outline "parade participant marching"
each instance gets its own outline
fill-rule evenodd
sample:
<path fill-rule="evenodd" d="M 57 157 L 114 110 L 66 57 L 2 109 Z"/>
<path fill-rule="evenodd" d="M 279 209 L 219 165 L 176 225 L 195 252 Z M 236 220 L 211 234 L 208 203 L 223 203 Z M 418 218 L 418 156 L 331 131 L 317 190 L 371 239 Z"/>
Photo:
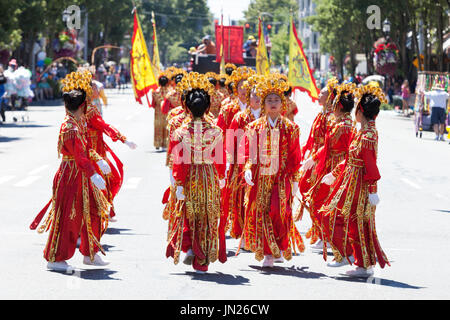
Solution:
<path fill-rule="evenodd" d="M 218 89 L 217 89 L 222 95 L 223 99 L 221 102 L 222 105 L 224 101 L 230 97 L 230 93 L 227 87 L 227 81 L 229 77 L 229 76 L 225 74 L 221 74 L 217 76 L 218 82 Z"/>
<path fill-rule="evenodd" d="M 103 105 L 106 107 L 108 104 L 107 98 L 104 89 L 104 85 L 100 82 L 93 79 L 92 80 L 92 86 L 93 92 L 91 104 L 95 105 L 97 107 L 98 111 L 103 118 Z M 95 66 L 93 66 L 89 69 L 93 77 L 96 73 L 95 68 Z"/>
<path fill-rule="evenodd" d="M 323 182 L 332 186 L 333 190 L 326 202 L 320 210 L 322 217 L 322 228 L 324 239 L 331 243 L 335 257 L 336 263 L 343 265 L 354 262 L 356 268 L 346 273 L 346 275 L 360 277 L 373 275 L 372 267 L 376 265 L 377 261 L 382 268 L 390 264 L 379 243 L 375 225 L 375 211 L 379 201 L 377 193 L 377 182 L 381 177 L 377 166 L 378 134 L 375 123 L 376 118 L 380 110 L 381 103 L 386 101 L 384 94 L 380 88 L 368 85 L 357 90 L 356 121 L 361 124 L 361 129 L 354 136 L 350 145 L 348 159 L 344 161 L 331 172 L 323 178 Z M 323 257 L 326 261 L 326 252 Z"/>
<path fill-rule="evenodd" d="M 314 167 L 313 173 L 316 182 L 304 196 L 303 200 L 307 205 L 314 227 L 317 227 L 320 223 L 320 218 L 318 211 L 326 199 L 330 192 L 329 186 L 321 183 L 322 178 L 328 173 L 332 171 L 338 164 L 346 158 L 348 154 L 348 150 L 354 130 L 351 112 L 354 107 L 354 97 L 353 92 L 356 88 L 355 84 L 343 84 L 336 89 L 336 97 L 333 104 L 333 119 L 329 123 L 325 137 L 324 144 L 321 148 L 305 161 L 302 171 L 307 171 Z M 320 245 L 324 246 L 324 244 L 319 242 L 316 247 Z M 311 235 L 313 241 L 315 235 Z M 317 229 L 312 231 L 317 232 Z"/>
<path fill-rule="evenodd" d="M 225 99 L 223 95 L 218 89 L 218 81 L 217 79 L 218 75 L 213 72 L 209 72 L 204 75 L 208 78 L 208 81 L 213 85 L 214 89 L 215 89 L 214 94 L 211 98 L 211 106 L 210 111 L 214 116 L 216 119 L 218 116 L 221 108 L 221 104 L 224 99 Z"/>
<path fill-rule="evenodd" d="M 80 252 L 84 255 L 83 263 L 102 266 L 108 264 L 96 253 L 100 250 L 104 254 L 103 250 L 100 244 L 100 238 L 107 226 L 107 220 L 110 204 L 101 191 L 106 189 L 105 181 L 96 171 L 95 162 L 102 170 L 105 175 L 108 171 L 108 165 L 98 157 L 91 157 L 96 152 L 88 149 L 86 126 L 83 115 L 87 95 L 91 94 L 91 90 L 88 77 L 84 74 L 78 72 L 68 75 L 64 81 L 63 96 L 66 109 L 66 116 L 60 130 L 58 145 L 58 153 L 63 156 L 60 167 L 54 178 L 52 199 L 36 218 L 30 227 L 32 230 L 36 229 L 51 204 L 51 211 L 43 224 L 39 227 L 39 232 L 50 231 L 47 243 L 44 252 L 44 257 L 48 262 L 47 269 L 59 271 L 68 271 L 71 267 L 65 262 L 74 256 L 77 244 L 77 239 L 81 236 Z"/>
<path fill-rule="evenodd" d="M 87 137 L 89 146 L 103 159 L 107 162 L 111 170 L 108 174 L 103 176 L 107 184 L 107 190 L 106 195 L 111 205 L 111 211 L 109 216 L 110 222 L 115 222 L 115 212 L 113 204 L 114 199 L 122 186 L 124 174 L 123 169 L 123 164 L 104 140 L 103 134 L 105 134 L 111 138 L 113 142 L 121 141 L 123 143 L 133 150 L 137 148 L 137 146 L 134 142 L 130 141 L 115 128 L 105 122 L 100 113 L 97 106 L 89 103 L 89 95 L 86 107 L 85 116 L 87 123 Z M 92 75 L 89 71 L 81 69 L 80 72 L 86 73 L 88 77 L 92 77 Z M 107 152 L 111 155 L 115 165 L 113 163 L 107 156 Z"/>
<path fill-rule="evenodd" d="M 294 121 L 295 116 L 298 114 L 298 108 L 296 102 L 291 99 L 292 91 L 292 87 L 289 85 L 289 89 L 285 92 L 285 94 L 287 105 L 287 109 L 286 113 L 282 116 L 284 116 L 289 119 L 289 120 Z M 280 79 L 287 82 L 289 84 L 289 83 L 287 76 L 283 74 L 279 74 Z"/>
<path fill-rule="evenodd" d="M 176 184 L 177 208 L 176 220 L 169 230 L 169 239 L 166 253 L 166 257 L 173 257 L 176 265 L 179 261 L 180 251 L 187 252 L 184 264 L 191 264 L 196 271 L 200 273 L 207 272 L 209 264 L 217 261 L 218 251 L 218 225 L 220 217 L 221 207 L 220 203 L 221 189 L 225 184 L 224 176 L 225 172 L 224 156 L 222 138 L 223 134 L 221 129 L 205 119 L 205 114 L 210 107 L 210 98 L 214 93 L 214 89 L 205 76 L 197 73 L 189 73 L 177 87 L 182 96 L 182 100 L 190 114 L 190 120 L 175 132 L 176 140 L 172 149 L 174 153 L 173 174 Z"/>
<path fill-rule="evenodd" d="M 220 234 L 224 236 L 220 241 L 219 261 L 226 261 L 225 242 L 225 233 L 229 228 L 231 237 L 238 239 L 241 237 L 245 218 L 245 209 L 244 202 L 246 187 L 243 172 L 238 160 L 238 150 L 241 140 L 244 136 L 246 126 L 257 119 L 261 116 L 261 108 L 260 99 L 256 93 L 256 86 L 259 82 L 264 80 L 264 77 L 260 75 L 254 75 L 244 82 L 244 87 L 247 92 L 247 104 L 249 107 L 243 111 L 237 113 L 234 117 L 229 128 L 232 133 L 233 139 L 227 139 L 227 150 L 231 151 L 227 157 L 227 184 L 223 191 L 222 198 L 222 215 L 219 227 L 221 231 Z"/>
<path fill-rule="evenodd" d="M 269 76 L 263 81 L 258 83 L 256 90 L 266 115 L 247 125 L 248 137 L 246 141 L 245 153 L 247 160 L 245 166 L 245 181 L 250 186 L 247 190 L 245 199 L 246 209 L 245 222 L 241 240 L 244 244 L 245 249 L 254 252 L 256 260 L 260 261 L 264 258 L 263 267 L 273 267 L 274 259 L 280 259 L 282 254 L 289 261 L 292 257 L 292 250 L 297 246 L 300 252 L 304 251 L 303 240 L 292 219 L 292 204 L 294 196 L 298 188 L 298 171 L 300 167 L 301 153 L 299 139 L 300 131 L 297 125 L 281 115 L 286 107 L 286 100 L 284 93 L 288 88 L 287 83 L 274 76 Z"/>
<path fill-rule="evenodd" d="M 154 122 L 154 145 L 157 151 L 161 149 L 164 151 L 168 146 L 167 118 L 162 112 L 162 105 L 167 94 L 169 90 L 169 79 L 165 73 L 160 73 L 158 81 L 159 85 L 158 89 L 152 91 L 152 103 L 151 107 L 153 107 L 155 111 Z"/>
<path fill-rule="evenodd" d="M 181 94 L 177 91 L 176 86 L 183 78 L 186 74 L 185 70 L 180 69 L 176 69 L 171 75 L 171 79 L 175 86 L 174 88 L 167 93 L 164 99 L 162 106 L 162 112 L 167 115 L 169 111 L 182 105 L 181 96 Z"/>
<path fill-rule="evenodd" d="M 249 77 L 254 75 L 255 71 L 247 67 L 241 67 L 234 70 L 230 79 L 233 84 L 235 97 L 237 95 L 237 99 L 233 100 L 227 105 L 222 107 L 219 115 L 217 119 L 217 125 L 225 132 L 230 126 L 234 116 L 240 111 L 244 111 L 247 107 L 247 91 L 244 87 L 244 83 Z"/>
<path fill-rule="evenodd" d="M 303 160 L 311 157 L 315 157 L 318 151 L 323 147 L 329 123 L 331 122 L 332 116 L 332 106 L 337 93 L 336 89 L 338 85 L 337 78 L 333 78 L 328 81 L 326 88 L 322 89 L 319 98 L 319 104 L 322 105 L 322 110 L 316 117 L 313 122 L 308 139 L 302 149 L 302 154 Z M 304 200 L 307 193 L 317 182 L 317 175 L 314 173 L 317 162 L 309 170 L 301 169 L 300 174 L 299 190 L 302 197 L 301 204 L 296 215 L 295 220 L 301 219 L 305 206 L 308 207 L 308 205 Z M 313 244 L 317 242 L 317 248 L 322 249 L 323 245 L 319 239 L 320 235 L 320 226 L 313 215 L 310 215 L 313 223 L 312 226 L 305 236 L 306 238 L 311 239 L 310 243 Z"/>

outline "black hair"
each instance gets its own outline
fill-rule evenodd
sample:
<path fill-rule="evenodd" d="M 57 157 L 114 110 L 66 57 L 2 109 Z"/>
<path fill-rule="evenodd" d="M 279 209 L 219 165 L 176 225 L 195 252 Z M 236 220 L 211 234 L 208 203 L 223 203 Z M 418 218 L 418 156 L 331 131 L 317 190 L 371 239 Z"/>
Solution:
<path fill-rule="evenodd" d="M 232 67 L 228 67 L 225 69 L 225 73 L 229 76 L 231 76 L 234 70 Z"/>
<path fill-rule="evenodd" d="M 217 80 L 215 78 L 209 77 L 208 80 L 213 86 L 216 86 L 217 84 Z"/>
<path fill-rule="evenodd" d="M 219 84 L 221 88 L 222 86 L 222 88 L 226 87 L 226 78 L 222 78 L 219 80 Z"/>
<path fill-rule="evenodd" d="M 63 98 L 65 103 L 65 107 L 71 112 L 76 112 L 83 103 L 85 102 L 86 98 L 86 92 L 82 90 L 71 90 L 73 91 L 63 93 Z"/>
<path fill-rule="evenodd" d="M 158 81 L 159 82 L 159 86 L 161 87 L 165 87 L 168 84 L 169 80 L 166 76 L 161 76 Z"/>
<path fill-rule="evenodd" d="M 228 89 L 230 93 L 233 93 L 234 91 L 234 83 L 232 82 L 231 81 L 228 85 Z"/>
<path fill-rule="evenodd" d="M 177 84 L 182 81 L 182 80 L 184 76 L 183 74 L 179 74 L 175 76 L 175 83 Z"/>
<path fill-rule="evenodd" d="M 341 93 L 340 99 L 339 101 L 342 107 L 342 111 L 345 112 L 351 112 L 354 107 L 354 98 L 352 93 L 344 91 L 344 92 Z"/>
<path fill-rule="evenodd" d="M 284 93 L 285 97 L 289 97 L 292 93 L 292 87 L 289 87 L 289 90 L 285 91 Z"/>
<path fill-rule="evenodd" d="M 380 111 L 380 109 L 381 101 L 375 96 L 371 94 L 364 94 L 361 100 L 360 105 L 361 103 L 362 110 L 364 117 L 370 120 L 374 120 L 378 115 Z"/>
<path fill-rule="evenodd" d="M 190 110 L 194 117 L 202 117 L 209 108 L 210 106 L 210 97 L 204 90 L 198 89 L 194 89 L 186 94 L 183 98 L 188 109 Z"/>

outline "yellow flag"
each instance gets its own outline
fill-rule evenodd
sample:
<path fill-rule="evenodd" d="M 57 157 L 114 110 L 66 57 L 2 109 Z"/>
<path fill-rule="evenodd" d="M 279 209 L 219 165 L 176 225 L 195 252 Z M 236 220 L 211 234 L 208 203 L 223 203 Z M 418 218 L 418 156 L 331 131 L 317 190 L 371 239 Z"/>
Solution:
<path fill-rule="evenodd" d="M 131 75 L 136 99 L 141 105 L 142 103 L 141 97 L 145 96 L 147 97 L 147 101 L 150 105 L 147 95 L 150 90 L 157 88 L 157 82 L 153 72 L 152 65 L 149 57 L 146 43 L 137 14 L 135 9 L 134 16 L 134 29 L 132 41 L 131 60 Z"/>
<path fill-rule="evenodd" d="M 314 102 L 318 99 L 319 91 L 316 85 L 315 79 L 312 75 L 309 65 L 308 61 L 304 53 L 300 39 L 298 38 L 296 29 L 293 21 L 291 16 L 290 38 L 289 57 L 289 72 L 288 77 L 289 81 L 294 89 L 298 89 L 302 91 L 307 92 Z"/>
<path fill-rule="evenodd" d="M 153 33 L 153 53 L 152 64 L 154 69 L 154 73 L 157 74 L 159 74 L 161 72 L 160 67 L 160 60 L 158 42 L 156 30 L 156 23 L 154 15 L 154 12 L 152 12 Z"/>
<path fill-rule="evenodd" d="M 265 75 L 269 75 L 270 73 L 270 66 L 265 42 L 264 35 L 262 28 L 262 23 L 260 19 L 259 22 L 259 34 L 258 38 L 259 38 L 257 51 L 256 60 L 256 68 L 257 74 Z"/>

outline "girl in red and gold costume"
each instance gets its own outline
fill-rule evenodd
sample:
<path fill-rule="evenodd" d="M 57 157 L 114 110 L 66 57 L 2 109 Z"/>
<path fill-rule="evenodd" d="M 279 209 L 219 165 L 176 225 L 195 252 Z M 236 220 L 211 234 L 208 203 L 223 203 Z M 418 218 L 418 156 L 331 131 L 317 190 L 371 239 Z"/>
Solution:
<path fill-rule="evenodd" d="M 113 142 L 121 141 L 123 143 L 133 150 L 137 148 L 136 144 L 134 142 L 130 141 L 115 128 L 109 124 L 105 122 L 98 109 L 95 105 L 89 104 L 89 98 L 86 107 L 85 117 L 87 122 L 87 135 L 88 143 L 92 149 L 96 151 L 100 158 L 105 160 L 110 168 L 103 177 L 105 179 L 107 188 L 106 195 L 111 205 L 111 211 L 109 217 L 111 222 L 115 222 L 115 213 L 113 203 L 114 198 L 118 193 L 122 185 L 124 175 L 122 162 L 120 160 L 106 143 L 102 135 L 105 134 L 111 138 Z M 114 161 L 114 166 L 112 161 L 107 157 L 107 152 L 109 153 Z M 89 72 L 85 70 L 80 70 L 80 72 L 89 74 Z"/>
<path fill-rule="evenodd" d="M 182 106 L 181 95 L 176 89 L 176 86 L 183 78 L 186 74 L 185 70 L 180 69 L 176 69 L 174 70 L 169 72 L 168 74 L 171 79 L 174 86 L 166 95 L 163 102 L 162 106 L 162 110 L 163 114 L 167 115 L 172 109 Z"/>
<path fill-rule="evenodd" d="M 333 190 L 326 202 L 320 210 L 322 218 L 322 230 L 325 241 L 331 242 L 336 262 L 341 264 L 354 263 L 356 268 L 345 273 L 350 276 L 363 277 L 371 276 L 373 272 L 372 267 L 376 265 L 377 261 L 382 268 L 390 264 L 379 243 L 375 225 L 375 215 L 376 205 L 380 202 L 377 193 L 377 182 L 381 177 L 377 166 L 378 134 L 375 123 L 376 118 L 380 110 L 381 103 L 386 101 L 384 94 L 380 88 L 368 85 L 356 90 L 357 100 L 356 119 L 361 125 L 361 129 L 355 134 L 351 142 L 348 158 L 339 165 L 323 179 L 324 183 L 331 185 Z M 326 261 L 326 253 L 323 257 Z"/>
<path fill-rule="evenodd" d="M 234 117 L 229 128 L 231 133 L 233 134 L 232 139 L 227 139 L 227 145 L 226 150 L 228 150 L 227 169 L 227 184 L 223 191 L 222 198 L 223 211 L 221 219 L 220 232 L 223 237 L 220 241 L 220 246 L 219 259 L 221 262 L 226 261 L 225 242 L 225 233 L 230 229 L 230 236 L 238 240 L 241 236 L 245 218 L 245 209 L 244 202 L 246 186 L 242 170 L 242 165 L 239 164 L 238 153 L 238 148 L 242 139 L 245 135 L 245 129 L 248 124 L 258 119 L 261 115 L 261 108 L 260 99 L 256 93 L 256 85 L 265 78 L 260 75 L 253 75 L 244 82 L 244 87 L 247 92 L 247 104 L 249 107 L 243 111 L 237 113 Z"/>
<path fill-rule="evenodd" d="M 77 239 L 81 236 L 80 252 L 84 255 L 83 263 L 102 266 L 108 264 L 96 253 L 100 250 L 104 254 L 103 250 L 100 244 L 100 238 L 106 229 L 110 204 L 101 190 L 106 190 L 106 184 L 102 176 L 96 173 L 96 165 L 103 169 L 108 169 L 105 163 L 94 150 L 90 150 L 87 138 L 86 124 L 84 118 L 84 107 L 87 102 L 85 98 L 91 94 L 90 80 L 85 73 L 76 72 L 68 75 L 64 80 L 63 96 L 66 108 L 66 116 L 60 130 L 58 145 L 58 153 L 63 156 L 60 167 L 54 178 L 52 200 L 39 214 L 29 228 L 36 229 L 51 204 L 50 213 L 39 229 L 40 233 L 50 230 L 49 236 L 44 252 L 44 257 L 48 262 L 48 269 L 58 271 L 67 271 L 72 268 L 65 262 L 74 256 L 77 245 Z"/>
<path fill-rule="evenodd" d="M 247 67 L 238 67 L 232 74 L 229 81 L 233 83 L 234 93 L 237 98 L 230 101 L 229 105 L 223 105 L 220 111 L 220 113 L 217 119 L 217 125 L 225 132 L 230 126 L 234 116 L 240 111 L 244 111 L 247 107 L 247 91 L 244 87 L 244 82 L 251 76 L 255 75 L 255 71 Z"/>
<path fill-rule="evenodd" d="M 177 199 L 175 221 L 169 225 L 169 239 L 166 253 L 166 257 L 173 257 L 176 265 L 179 261 L 179 256 L 181 251 L 187 252 L 184 264 L 191 264 L 196 271 L 200 273 L 207 272 L 209 264 L 216 261 L 218 256 L 218 227 L 221 210 L 220 198 L 221 190 L 225 184 L 225 171 L 222 130 L 204 117 L 210 107 L 210 97 L 214 93 L 214 89 L 205 76 L 197 73 L 191 73 L 184 78 L 177 88 L 182 95 L 182 102 L 190 113 L 189 120 L 176 130 L 172 149 L 174 154 L 173 175 L 176 185 L 176 195 Z"/>
<path fill-rule="evenodd" d="M 158 80 L 159 86 L 156 90 L 152 91 L 152 103 L 151 107 L 155 109 L 154 132 L 154 145 L 157 151 L 161 149 L 164 151 L 168 146 L 167 121 L 166 116 L 162 111 L 162 106 L 165 98 L 169 90 L 169 79 L 165 73 L 160 73 Z"/>
<path fill-rule="evenodd" d="M 300 131 L 297 125 L 281 115 L 286 107 L 286 99 L 284 93 L 288 88 L 287 83 L 272 75 L 259 82 L 256 89 L 262 105 L 265 109 L 265 116 L 247 125 L 247 135 L 245 151 L 247 160 L 245 166 L 245 180 L 249 187 L 245 196 L 246 212 L 244 228 L 241 240 L 245 248 L 255 253 L 255 257 L 259 262 L 265 257 L 262 267 L 272 267 L 274 263 L 274 258 L 281 259 L 281 254 L 289 261 L 292 256 L 292 250 L 297 246 L 300 252 L 304 251 L 303 241 L 299 232 L 294 224 L 292 216 L 292 204 L 294 196 L 298 188 L 298 172 L 300 168 L 301 153 L 299 139 Z"/>
<path fill-rule="evenodd" d="M 220 112 L 222 102 L 225 98 L 222 93 L 218 90 L 218 75 L 213 72 L 208 72 L 204 75 L 208 78 L 208 80 L 213 86 L 215 90 L 214 89 L 214 94 L 211 98 L 211 102 L 210 113 L 215 117 L 213 118 L 217 118 Z"/>
<path fill-rule="evenodd" d="M 354 107 L 354 97 L 353 92 L 356 88 L 355 84 L 344 84 L 336 88 L 336 96 L 333 103 L 333 116 L 328 123 L 327 130 L 324 141 L 324 145 L 307 159 L 301 171 L 307 171 L 314 168 L 312 172 L 315 182 L 307 193 L 304 194 L 303 201 L 308 209 L 313 223 L 313 228 L 311 237 L 313 242 L 320 233 L 318 227 L 320 219 L 318 215 L 318 210 L 320 209 L 330 192 L 329 186 L 321 183 L 323 177 L 330 172 L 342 161 L 348 156 L 348 150 L 354 130 L 353 122 L 351 112 Z M 323 242 L 318 242 L 316 248 L 320 245 L 324 246 Z"/>

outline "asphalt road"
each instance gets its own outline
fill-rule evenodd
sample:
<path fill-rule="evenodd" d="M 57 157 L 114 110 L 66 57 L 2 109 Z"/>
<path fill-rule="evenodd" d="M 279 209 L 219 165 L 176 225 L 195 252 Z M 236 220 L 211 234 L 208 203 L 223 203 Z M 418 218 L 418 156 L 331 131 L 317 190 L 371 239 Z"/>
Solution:
<path fill-rule="evenodd" d="M 376 268 L 374 277 L 366 281 L 347 278 L 341 274 L 349 268 L 332 269 L 327 267 L 320 254 L 307 247 L 305 252 L 269 271 L 262 269 L 251 253 L 240 253 L 236 258 L 237 241 L 229 239 L 227 243 L 230 258 L 226 264 L 213 263 L 207 275 L 196 275 L 190 267 L 181 264 L 175 266 L 172 260 L 164 258 L 167 224 L 162 218 L 162 195 L 169 182 L 164 153 L 155 152 L 153 145 L 153 110 L 135 103 L 130 88 L 125 93 L 107 92 L 111 105 L 105 109 L 104 118 L 137 144 L 139 149 L 133 151 L 120 143 L 113 143 L 107 138 L 109 144 L 125 164 L 125 182 L 115 202 L 118 221 L 112 225 L 101 241 L 107 251 L 106 259 L 112 263 L 106 268 L 84 266 L 79 251 L 70 262 L 77 270 L 72 274 L 63 274 L 46 270 L 43 250 L 48 234 L 40 235 L 28 229 L 29 224 L 51 196 L 52 179 L 59 165 L 56 146 L 60 124 L 64 117 L 63 105 L 30 107 L 27 113 L 30 121 L 11 123 L 11 112 L 7 113 L 8 122 L 0 126 L 0 281 L 1 285 L 0 298 L 17 299 L 296 299 L 450 299 L 450 277 L 448 273 L 450 240 L 450 144 L 433 141 L 433 133 L 426 132 L 421 140 L 415 137 L 413 122 L 392 112 L 383 112 L 377 120 L 380 135 L 379 152 L 379 165 L 382 176 L 379 186 L 380 205 L 377 209 L 377 226 L 380 242 L 393 266 L 382 269 Z M 300 95 L 300 112 L 296 119 L 301 128 L 303 142 L 307 137 L 311 123 L 319 108 Z M 304 235 L 311 223 L 306 214 L 304 220 L 296 224 Z"/>

